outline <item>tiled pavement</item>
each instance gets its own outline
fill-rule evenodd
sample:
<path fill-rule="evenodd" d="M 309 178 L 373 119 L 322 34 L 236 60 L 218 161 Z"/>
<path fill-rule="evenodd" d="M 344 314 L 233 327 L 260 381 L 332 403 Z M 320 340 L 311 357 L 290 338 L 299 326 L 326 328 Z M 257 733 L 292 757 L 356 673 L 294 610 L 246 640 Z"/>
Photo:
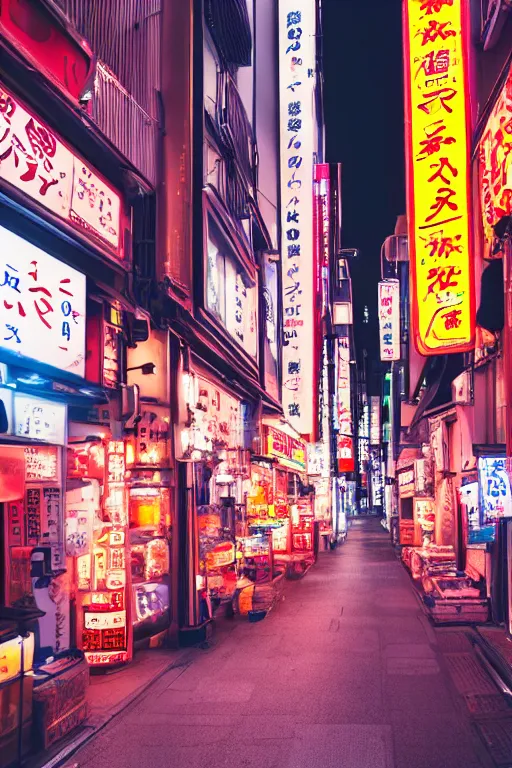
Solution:
<path fill-rule="evenodd" d="M 335 552 L 322 553 L 317 564 L 303 580 L 288 584 L 284 599 L 263 622 L 252 625 L 238 618 L 212 649 L 193 651 L 185 666 L 166 671 L 142 696 L 118 715 L 66 763 L 91 768 L 204 768 L 307 768 L 481 768 L 495 765 L 483 744 L 494 740 L 496 758 L 508 726 L 509 709 L 479 664 L 468 635 L 463 630 L 434 630 L 425 617 L 406 573 L 392 551 L 387 535 L 376 519 L 354 520 L 345 545 Z"/>

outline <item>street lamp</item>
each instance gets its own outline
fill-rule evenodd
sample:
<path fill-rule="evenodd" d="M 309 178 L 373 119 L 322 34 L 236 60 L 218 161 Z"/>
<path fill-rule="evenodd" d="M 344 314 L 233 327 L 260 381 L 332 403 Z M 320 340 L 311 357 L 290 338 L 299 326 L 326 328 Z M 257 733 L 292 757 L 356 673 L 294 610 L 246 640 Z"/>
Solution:
<path fill-rule="evenodd" d="M 127 368 L 127 372 L 131 371 L 140 370 L 143 375 L 150 375 L 156 373 L 156 365 L 151 362 L 146 363 L 141 365 Z"/>

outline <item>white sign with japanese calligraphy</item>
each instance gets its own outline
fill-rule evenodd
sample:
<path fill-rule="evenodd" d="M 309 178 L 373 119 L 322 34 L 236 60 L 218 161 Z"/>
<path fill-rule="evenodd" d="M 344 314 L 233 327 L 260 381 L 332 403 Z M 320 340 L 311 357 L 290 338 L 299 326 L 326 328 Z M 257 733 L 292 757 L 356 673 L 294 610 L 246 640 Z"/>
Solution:
<path fill-rule="evenodd" d="M 381 439 L 381 405 L 379 396 L 372 396 L 370 399 L 370 445 L 375 446 L 380 445 Z"/>
<path fill-rule="evenodd" d="M 0 227 L 0 347 L 20 355 L 84 377 L 85 362 L 86 280 L 85 276 L 7 229 Z"/>
<path fill-rule="evenodd" d="M 66 440 L 66 430 L 67 408 L 65 404 L 46 400 L 15 392 L 14 406 L 15 420 L 15 435 L 27 439 L 60 445 L 64 445 Z"/>
<path fill-rule="evenodd" d="M 354 471 L 354 453 L 351 387 L 350 356 L 350 339 L 346 337 L 337 338 L 336 378 L 337 425 L 338 429 L 337 447 L 338 461 L 338 469 L 341 473 Z"/>
<path fill-rule="evenodd" d="M 121 196 L 94 172 L 92 167 L 74 154 L 52 129 L 33 115 L 21 105 L 16 97 L 10 93 L 0 84 L 0 154 L 1 162 L 0 179 L 8 182 L 53 213 L 65 219 L 86 232 L 100 237 L 123 258 L 121 234 Z"/>
<path fill-rule="evenodd" d="M 319 368 L 315 363 L 313 211 L 313 162 L 315 121 L 314 110 L 316 4 L 314 0 L 279 0 L 279 76 L 281 172 L 281 205 L 283 301 L 283 405 L 285 416 L 299 433 L 306 435 L 314 434 L 316 417 L 314 392 Z"/>
<path fill-rule="evenodd" d="M 380 339 L 380 357 L 381 361 L 396 361 L 400 359 L 400 285 L 398 280 L 393 279 L 379 282 L 378 289 L 378 308 Z"/>

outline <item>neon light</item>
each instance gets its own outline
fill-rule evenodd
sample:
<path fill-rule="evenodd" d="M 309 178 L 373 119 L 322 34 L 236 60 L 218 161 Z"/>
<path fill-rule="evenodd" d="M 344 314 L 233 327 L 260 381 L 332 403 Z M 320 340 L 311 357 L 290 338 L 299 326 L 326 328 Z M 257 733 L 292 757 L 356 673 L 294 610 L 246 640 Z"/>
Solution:
<path fill-rule="evenodd" d="M 474 313 L 473 257 L 471 237 L 469 173 L 470 163 L 469 140 L 470 136 L 467 46 L 468 25 L 466 15 L 469 3 L 458 0 L 407 0 L 404 5 L 406 108 L 406 151 L 408 162 L 408 216 L 412 293 L 411 297 L 413 334 L 418 353 L 428 355 L 467 351 L 473 348 L 475 325 Z"/>

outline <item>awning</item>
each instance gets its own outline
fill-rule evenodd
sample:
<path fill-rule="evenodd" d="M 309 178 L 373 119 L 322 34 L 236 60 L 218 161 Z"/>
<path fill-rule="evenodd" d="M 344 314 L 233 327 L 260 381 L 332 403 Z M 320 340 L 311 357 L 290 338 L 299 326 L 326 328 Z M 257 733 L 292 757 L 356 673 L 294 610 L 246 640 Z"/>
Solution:
<path fill-rule="evenodd" d="M 413 467 L 416 460 L 423 458 L 423 454 L 419 448 L 403 448 L 401 451 L 396 463 L 396 470 L 397 472 L 403 469 Z"/>

